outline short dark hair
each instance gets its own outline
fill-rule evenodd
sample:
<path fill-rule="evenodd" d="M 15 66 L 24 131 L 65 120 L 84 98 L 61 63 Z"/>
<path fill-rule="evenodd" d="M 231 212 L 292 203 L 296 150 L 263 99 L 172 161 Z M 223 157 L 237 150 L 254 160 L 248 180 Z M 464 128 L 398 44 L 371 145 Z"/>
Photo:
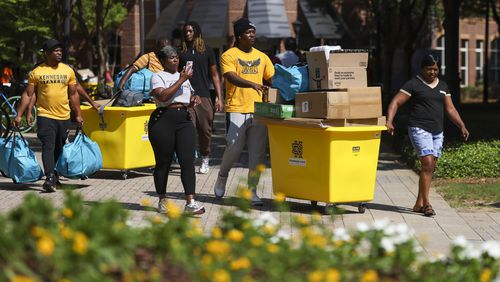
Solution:
<path fill-rule="evenodd" d="M 429 53 L 424 56 L 421 61 L 421 68 L 436 65 L 440 66 L 440 61 L 438 57 L 431 53 Z"/>
<path fill-rule="evenodd" d="M 297 48 L 296 42 L 295 38 L 289 37 L 285 39 L 284 44 L 285 49 L 288 50 L 295 51 Z"/>

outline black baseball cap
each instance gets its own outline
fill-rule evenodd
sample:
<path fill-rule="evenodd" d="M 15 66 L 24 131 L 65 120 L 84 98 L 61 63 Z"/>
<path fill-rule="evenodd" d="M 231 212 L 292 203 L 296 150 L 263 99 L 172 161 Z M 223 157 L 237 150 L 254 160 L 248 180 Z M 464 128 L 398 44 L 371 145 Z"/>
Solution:
<path fill-rule="evenodd" d="M 45 41 L 43 45 L 41 50 L 44 52 L 51 51 L 58 47 L 63 47 L 63 44 L 57 40 L 55 39 L 50 39 L 46 41 Z"/>

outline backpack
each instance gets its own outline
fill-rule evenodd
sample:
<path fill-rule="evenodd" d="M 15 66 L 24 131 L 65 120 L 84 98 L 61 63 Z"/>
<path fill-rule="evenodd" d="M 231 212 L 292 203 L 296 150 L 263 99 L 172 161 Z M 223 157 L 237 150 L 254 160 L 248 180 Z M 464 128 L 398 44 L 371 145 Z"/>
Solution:
<path fill-rule="evenodd" d="M 140 70 L 132 74 L 124 84 L 123 86 L 123 90 L 130 90 L 136 92 L 141 92 L 143 95 L 143 99 L 150 100 L 150 83 L 153 72 L 149 70 L 150 59 L 150 55 L 148 53 L 148 62 L 147 66 Z M 118 86 L 122 78 L 125 74 L 133 65 L 130 65 L 122 70 L 115 76 L 114 87 L 114 93 L 118 93 Z"/>
<path fill-rule="evenodd" d="M 128 107 L 139 106 L 143 105 L 144 95 L 142 92 L 138 92 L 130 90 L 123 90 L 116 98 L 113 103 L 112 106 Z"/>

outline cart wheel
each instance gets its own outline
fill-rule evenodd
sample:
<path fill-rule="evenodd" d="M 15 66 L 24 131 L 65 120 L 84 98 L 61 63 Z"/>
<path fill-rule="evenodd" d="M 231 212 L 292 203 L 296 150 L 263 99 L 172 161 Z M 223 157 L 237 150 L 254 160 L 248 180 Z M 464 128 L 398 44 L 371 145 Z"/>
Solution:
<path fill-rule="evenodd" d="M 318 203 L 317 201 L 311 201 L 311 204 L 312 208 L 316 208 Z"/>
<path fill-rule="evenodd" d="M 334 204 L 327 203 L 324 208 L 325 213 L 328 214 L 333 214 L 337 212 L 337 206 Z"/>
<path fill-rule="evenodd" d="M 126 180 L 128 176 L 128 171 L 122 171 L 122 180 Z"/>
<path fill-rule="evenodd" d="M 365 213 L 367 205 L 365 204 L 367 203 L 361 203 L 358 205 L 358 209 L 359 213 L 363 213 L 361 214 Z"/>

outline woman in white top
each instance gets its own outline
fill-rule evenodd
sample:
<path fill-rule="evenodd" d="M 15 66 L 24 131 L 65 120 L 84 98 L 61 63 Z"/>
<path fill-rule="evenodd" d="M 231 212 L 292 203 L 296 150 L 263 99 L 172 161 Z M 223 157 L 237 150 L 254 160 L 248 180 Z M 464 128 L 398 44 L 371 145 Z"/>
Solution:
<path fill-rule="evenodd" d="M 186 203 L 184 211 L 191 214 L 201 214 L 205 212 L 204 207 L 194 200 L 195 190 L 195 153 L 196 132 L 187 108 L 198 105 L 200 101 L 199 97 L 194 95 L 189 79 L 192 75 L 192 70 L 184 68 L 181 73 L 177 72 L 179 60 L 176 50 L 170 46 L 166 46 L 157 54 L 165 70 L 154 74 L 151 80 L 152 95 L 157 106 L 156 110 L 151 114 L 148 127 L 149 137 L 155 156 L 154 182 L 156 191 L 159 195 L 158 212 L 167 213 L 166 185 L 174 151 L 177 155 L 181 169 L 181 180 L 185 191 Z"/>

